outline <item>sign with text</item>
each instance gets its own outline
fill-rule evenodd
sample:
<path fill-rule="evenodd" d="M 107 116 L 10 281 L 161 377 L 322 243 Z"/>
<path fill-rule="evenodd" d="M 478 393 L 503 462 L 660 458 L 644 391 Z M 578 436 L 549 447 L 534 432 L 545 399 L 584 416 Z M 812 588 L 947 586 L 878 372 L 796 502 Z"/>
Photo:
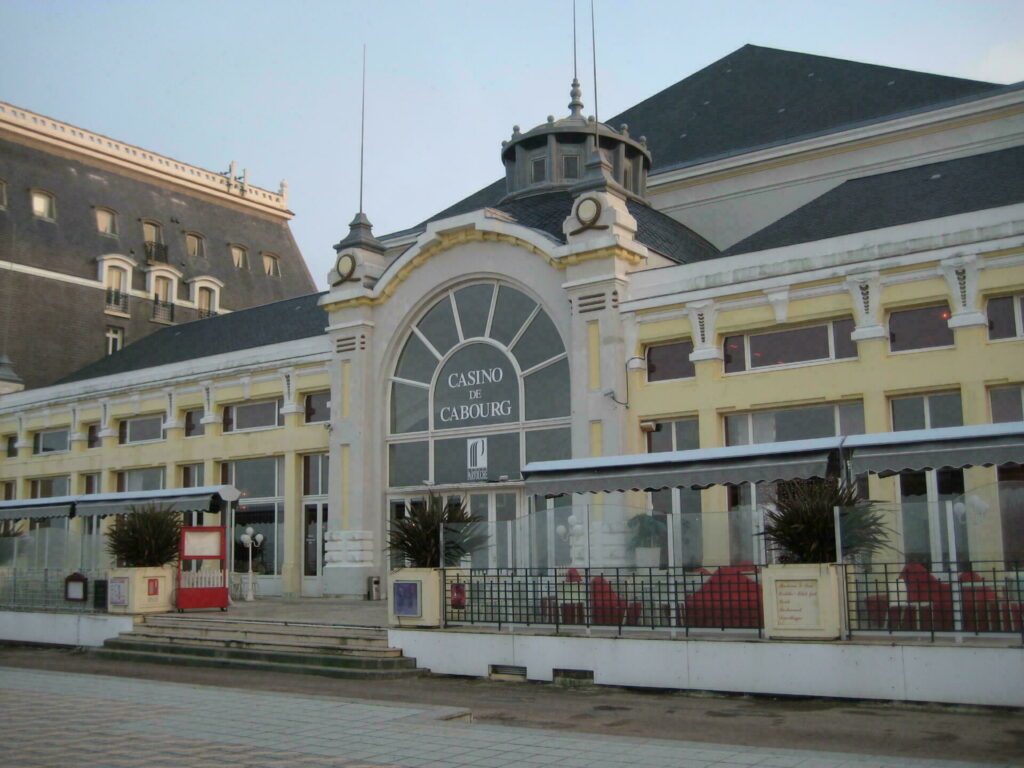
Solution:
<path fill-rule="evenodd" d="M 433 400 L 433 425 L 435 430 L 451 429 L 519 421 L 519 383 L 515 368 L 504 352 L 489 344 L 477 343 L 462 348 L 445 363 L 434 385 Z"/>
<path fill-rule="evenodd" d="M 467 481 L 486 481 L 488 477 L 487 442 L 487 438 L 471 438 L 467 440 Z"/>
<path fill-rule="evenodd" d="M 776 581 L 777 626 L 782 629 L 791 628 L 817 628 L 821 626 L 818 585 L 818 581 L 813 579 L 793 579 Z"/>

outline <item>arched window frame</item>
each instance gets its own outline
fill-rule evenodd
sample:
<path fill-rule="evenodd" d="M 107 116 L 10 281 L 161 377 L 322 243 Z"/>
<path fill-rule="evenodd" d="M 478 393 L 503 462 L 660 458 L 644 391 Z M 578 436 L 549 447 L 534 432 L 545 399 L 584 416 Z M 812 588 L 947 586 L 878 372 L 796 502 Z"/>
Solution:
<path fill-rule="evenodd" d="M 197 232 L 191 231 L 185 232 L 185 249 L 186 257 L 200 259 L 205 257 L 205 239 L 203 235 Z M 191 245 L 195 241 L 195 251 L 193 252 Z"/>
<path fill-rule="evenodd" d="M 280 278 L 282 274 L 281 270 L 280 257 L 274 253 L 265 251 L 260 255 L 262 256 L 263 270 L 265 275 L 272 277 Z"/>
<path fill-rule="evenodd" d="M 108 237 L 117 237 L 119 233 L 117 213 L 114 209 L 103 206 L 94 206 L 94 214 L 98 233 Z M 109 229 L 103 228 L 103 216 L 109 216 Z"/>
<path fill-rule="evenodd" d="M 46 221 L 56 221 L 57 217 L 56 202 L 56 196 L 47 190 L 39 188 L 32 188 L 30 191 L 30 199 L 31 209 L 34 217 Z M 43 213 L 37 212 L 37 199 L 47 201 L 46 206 L 47 210 Z"/>
<path fill-rule="evenodd" d="M 235 243 L 229 243 L 229 252 L 233 264 L 236 269 L 247 271 L 250 269 L 248 255 L 248 250 L 245 246 Z"/>

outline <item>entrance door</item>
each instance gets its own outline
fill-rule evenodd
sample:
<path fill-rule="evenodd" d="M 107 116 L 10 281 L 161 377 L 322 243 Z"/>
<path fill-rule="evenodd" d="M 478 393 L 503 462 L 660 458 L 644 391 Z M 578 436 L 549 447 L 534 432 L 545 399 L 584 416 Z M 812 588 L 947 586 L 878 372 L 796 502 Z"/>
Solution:
<path fill-rule="evenodd" d="M 301 591 L 303 597 L 322 596 L 322 582 L 325 534 L 327 523 L 327 502 L 308 502 L 303 504 L 303 544 L 302 548 L 303 568 Z"/>

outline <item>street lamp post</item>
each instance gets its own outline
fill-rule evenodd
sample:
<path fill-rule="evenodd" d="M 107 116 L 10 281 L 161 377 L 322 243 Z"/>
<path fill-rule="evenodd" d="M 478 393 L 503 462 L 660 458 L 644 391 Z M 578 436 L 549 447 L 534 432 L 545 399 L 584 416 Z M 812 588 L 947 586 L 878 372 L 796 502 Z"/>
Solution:
<path fill-rule="evenodd" d="M 258 549 L 262 546 L 265 536 L 261 533 L 255 533 L 253 527 L 249 526 L 240 537 L 239 541 L 248 551 L 248 568 L 247 585 L 245 597 L 245 601 L 254 601 L 253 576 L 254 578 L 252 563 L 253 553 L 253 549 Z"/>

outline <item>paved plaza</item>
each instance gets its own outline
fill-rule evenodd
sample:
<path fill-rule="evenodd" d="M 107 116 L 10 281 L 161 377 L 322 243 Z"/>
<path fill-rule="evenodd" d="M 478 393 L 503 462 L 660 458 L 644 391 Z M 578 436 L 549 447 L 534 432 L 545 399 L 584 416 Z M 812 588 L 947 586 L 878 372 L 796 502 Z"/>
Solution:
<path fill-rule="evenodd" d="M 760 766 L 777 768 L 962 767 L 994 764 L 875 757 L 837 753 L 746 747 L 558 732 L 469 722 L 464 709 L 277 693 L 59 672 L 0 667 L 0 714 L 4 741 L 0 762 L 5 768 L 270 768 L 342 767 L 351 768 L 489 766 L 609 768 L 628 766 L 696 768 L 734 768 Z"/>

